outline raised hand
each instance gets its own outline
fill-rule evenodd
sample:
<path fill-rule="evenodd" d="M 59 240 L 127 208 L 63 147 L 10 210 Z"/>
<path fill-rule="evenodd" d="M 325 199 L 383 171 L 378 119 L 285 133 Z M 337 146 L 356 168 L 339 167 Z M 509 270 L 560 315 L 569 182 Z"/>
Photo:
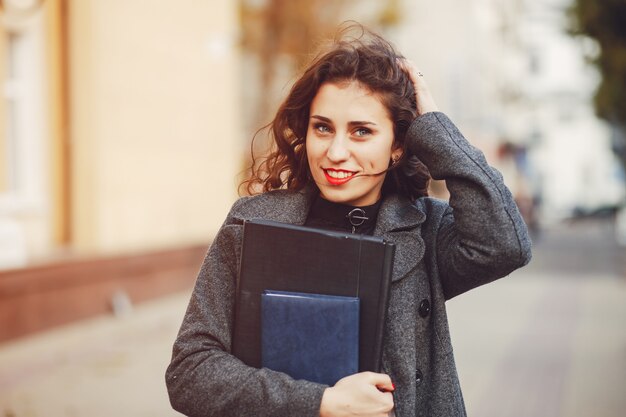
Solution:
<path fill-rule="evenodd" d="M 398 59 L 398 63 L 403 70 L 408 74 L 413 84 L 416 93 L 417 111 L 417 116 L 430 112 L 438 111 L 438 108 L 429 90 L 423 75 L 418 69 L 413 62 L 406 59 Z"/>

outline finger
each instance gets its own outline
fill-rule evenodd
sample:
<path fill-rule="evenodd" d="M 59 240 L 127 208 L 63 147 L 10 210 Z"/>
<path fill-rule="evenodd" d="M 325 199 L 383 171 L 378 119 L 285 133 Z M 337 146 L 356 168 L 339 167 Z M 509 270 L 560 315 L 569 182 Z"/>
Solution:
<path fill-rule="evenodd" d="M 439 110 L 431 95 L 430 91 L 422 73 L 413 62 L 412 62 L 404 58 L 402 59 L 398 59 L 398 65 L 406 72 L 414 86 L 417 106 L 417 114 L 421 115 L 425 113 Z"/>
<path fill-rule="evenodd" d="M 395 386 L 391 380 L 390 378 L 389 381 L 382 384 L 376 384 L 376 386 L 381 392 L 390 393 L 394 391 L 395 391 Z"/>
<path fill-rule="evenodd" d="M 376 386 L 379 390 L 388 391 L 394 391 L 395 387 L 390 378 L 387 374 L 375 373 L 370 373 L 369 375 L 371 384 Z"/>
<path fill-rule="evenodd" d="M 420 71 L 416 65 L 410 61 L 406 59 L 398 59 L 398 63 L 401 68 L 409 77 L 416 91 L 416 92 L 427 91 L 428 89 L 427 85 L 424 78 L 424 74 Z"/>

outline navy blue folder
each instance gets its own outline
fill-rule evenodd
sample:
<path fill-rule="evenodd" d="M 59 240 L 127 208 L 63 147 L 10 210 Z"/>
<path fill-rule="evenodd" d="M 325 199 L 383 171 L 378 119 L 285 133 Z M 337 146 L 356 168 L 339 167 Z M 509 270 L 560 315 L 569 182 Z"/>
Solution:
<path fill-rule="evenodd" d="M 262 366 L 277 371 L 283 372 L 296 379 L 301 379 L 333 386 L 341 378 L 358 372 L 359 330 L 359 299 L 355 297 L 338 296 L 266 290 L 262 295 L 261 311 Z"/>

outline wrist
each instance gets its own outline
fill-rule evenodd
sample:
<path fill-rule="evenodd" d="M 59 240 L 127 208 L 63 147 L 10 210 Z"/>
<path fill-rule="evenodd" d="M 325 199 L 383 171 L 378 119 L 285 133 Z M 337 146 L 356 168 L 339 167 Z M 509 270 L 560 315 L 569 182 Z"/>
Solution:
<path fill-rule="evenodd" d="M 332 410 L 332 406 L 334 395 L 333 387 L 329 387 L 325 389 L 321 400 L 319 416 L 322 417 L 332 417 L 333 415 Z"/>

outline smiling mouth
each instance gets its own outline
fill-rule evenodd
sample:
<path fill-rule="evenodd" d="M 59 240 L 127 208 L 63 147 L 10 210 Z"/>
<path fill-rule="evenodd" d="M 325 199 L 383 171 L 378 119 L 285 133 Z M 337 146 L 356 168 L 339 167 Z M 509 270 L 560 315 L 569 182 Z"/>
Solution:
<path fill-rule="evenodd" d="M 340 185 L 345 183 L 351 180 L 355 176 L 356 172 L 343 170 L 327 169 L 323 169 L 326 178 L 329 183 L 333 185 Z"/>

